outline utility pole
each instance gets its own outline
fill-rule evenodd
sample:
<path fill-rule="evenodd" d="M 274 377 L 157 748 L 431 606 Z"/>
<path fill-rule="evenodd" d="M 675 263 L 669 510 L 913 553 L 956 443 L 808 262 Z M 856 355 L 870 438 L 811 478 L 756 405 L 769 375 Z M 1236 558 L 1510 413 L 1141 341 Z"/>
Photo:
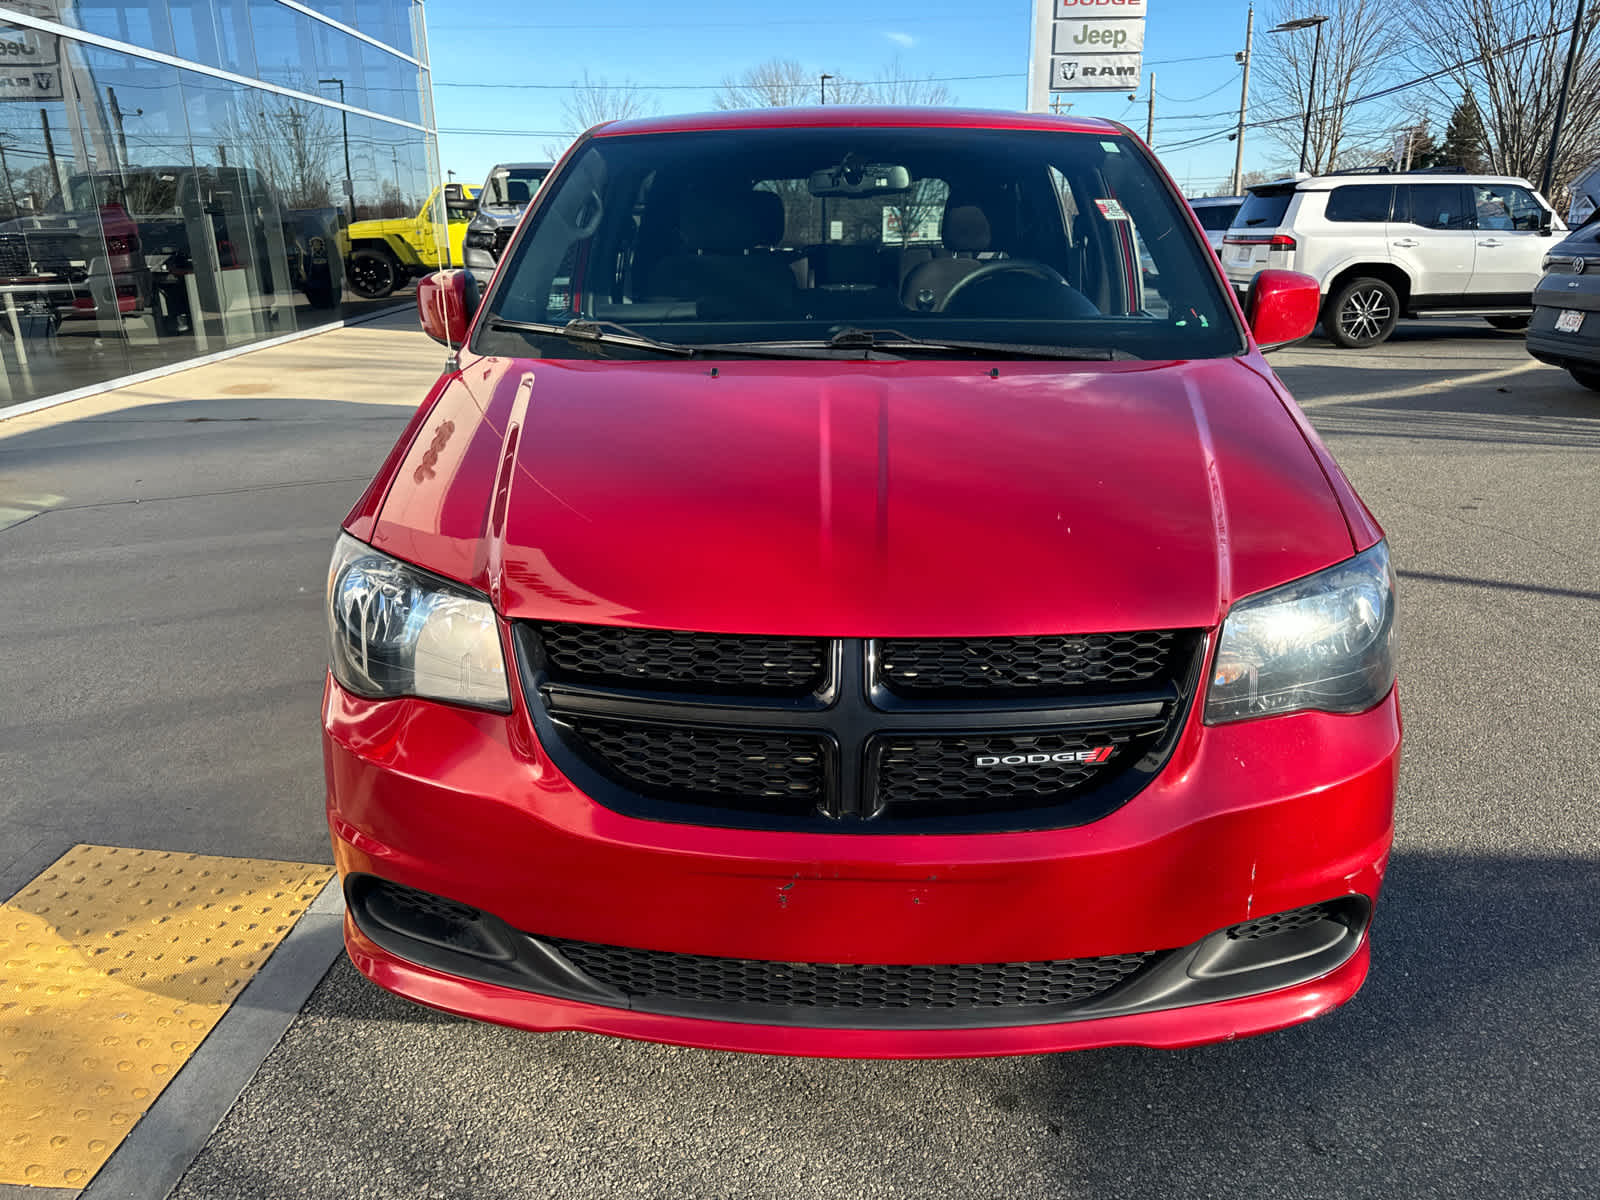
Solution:
<path fill-rule="evenodd" d="M 114 122 L 120 147 L 123 166 L 128 164 L 128 155 L 127 142 L 124 125 L 124 115 L 118 103 L 114 87 L 107 86 L 106 90 L 110 112 Z"/>
<path fill-rule="evenodd" d="M 8 132 L 0 132 L 0 175 L 4 176 L 6 187 L 12 210 L 12 218 L 22 215 L 18 208 L 13 183 L 5 153 L 6 142 L 12 135 Z"/>
<path fill-rule="evenodd" d="M 1149 87 L 1146 138 L 1146 143 L 1153 148 L 1153 135 L 1155 115 L 1156 91 L 1156 73 L 1152 71 L 1150 76 Z"/>
<path fill-rule="evenodd" d="M 49 121 L 47 108 L 41 107 L 40 112 L 44 143 L 51 170 L 52 184 L 56 192 L 61 192 L 63 188 Z"/>
<path fill-rule="evenodd" d="M 1583 29 L 1585 13 L 1585 0 L 1578 0 L 1570 41 L 1565 71 L 1556 109 L 1549 148 L 1540 190 L 1546 199 L 1550 198 L 1554 177 L 1558 147 L 1575 69 L 1580 35 Z"/>
<path fill-rule="evenodd" d="M 1243 186 L 1244 135 L 1246 125 L 1253 43 L 1253 3 L 1248 10 L 1246 46 L 1239 59 L 1243 66 L 1243 80 L 1236 136 L 1236 158 L 1231 187 L 1231 195 L 1241 195 Z"/>

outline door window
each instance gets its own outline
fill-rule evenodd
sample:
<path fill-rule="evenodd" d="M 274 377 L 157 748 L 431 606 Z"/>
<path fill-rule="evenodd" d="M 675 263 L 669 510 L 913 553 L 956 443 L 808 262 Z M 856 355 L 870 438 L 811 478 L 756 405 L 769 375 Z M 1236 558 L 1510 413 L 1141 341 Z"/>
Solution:
<path fill-rule="evenodd" d="M 1413 184 L 1399 189 L 1409 196 L 1409 222 L 1426 228 L 1440 230 L 1467 230 L 1471 228 L 1471 213 L 1469 209 L 1467 189 L 1460 184 Z M 1402 219 L 1397 197 L 1396 221 Z"/>
<path fill-rule="evenodd" d="M 1330 193 L 1326 209 L 1326 219 L 1331 222 L 1387 222 L 1390 218 L 1390 211 L 1393 187 L 1385 185 L 1353 185 L 1334 188 Z"/>
<path fill-rule="evenodd" d="M 1482 184 L 1474 186 L 1477 226 L 1481 230 L 1538 232 L 1542 222 L 1542 209 L 1527 190 L 1513 185 L 1497 184 Z"/>

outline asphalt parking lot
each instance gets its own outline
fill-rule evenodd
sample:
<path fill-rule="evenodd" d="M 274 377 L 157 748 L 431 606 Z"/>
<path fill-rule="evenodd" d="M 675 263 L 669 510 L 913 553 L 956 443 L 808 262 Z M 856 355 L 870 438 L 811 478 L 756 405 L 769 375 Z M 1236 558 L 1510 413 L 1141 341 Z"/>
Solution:
<path fill-rule="evenodd" d="M 447 1018 L 383 994 L 337 961 L 232 1107 L 173 1193 L 184 1200 L 242 1197 L 1008 1197 L 1594 1196 L 1600 1172 L 1600 773 L 1592 750 L 1600 736 L 1600 396 L 1526 357 L 1519 338 L 1465 321 L 1404 325 L 1390 345 L 1361 355 L 1314 340 L 1273 360 L 1389 534 L 1401 580 L 1401 683 L 1408 737 L 1392 865 L 1376 928 L 1373 975 L 1354 1003 L 1311 1025 L 1249 1041 L 1183 1052 L 1128 1050 L 965 1062 L 866 1063 L 750 1057 L 567 1035 L 536 1036 Z M 317 601 L 332 531 L 399 431 L 440 357 L 403 320 L 339 334 L 353 362 L 294 380 L 236 359 L 226 387 L 9 431 L 0 421 L 0 671 L 10 697 L 0 712 L 0 895 L 9 895 L 75 841 L 327 863 L 316 712 L 324 650 Z"/>

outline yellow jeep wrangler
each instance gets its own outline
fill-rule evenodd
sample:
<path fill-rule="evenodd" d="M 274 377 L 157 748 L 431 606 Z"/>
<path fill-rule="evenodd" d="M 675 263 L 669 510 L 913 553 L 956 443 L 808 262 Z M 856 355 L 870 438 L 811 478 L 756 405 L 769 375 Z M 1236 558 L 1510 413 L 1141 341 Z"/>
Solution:
<path fill-rule="evenodd" d="M 410 217 L 363 220 L 350 224 L 346 233 L 346 279 L 352 290 L 362 297 L 375 299 L 388 296 L 411 278 L 463 262 L 463 244 L 468 224 L 477 208 L 477 187 L 449 182 L 434 189 L 417 215 Z"/>

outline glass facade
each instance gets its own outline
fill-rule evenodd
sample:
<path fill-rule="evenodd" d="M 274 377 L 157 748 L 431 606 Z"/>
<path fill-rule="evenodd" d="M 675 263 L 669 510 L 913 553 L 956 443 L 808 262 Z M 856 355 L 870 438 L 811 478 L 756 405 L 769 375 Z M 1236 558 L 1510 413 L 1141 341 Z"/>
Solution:
<path fill-rule="evenodd" d="M 415 275 L 449 260 L 467 206 L 442 190 L 419 0 L 0 0 L 0 407 L 69 391 L 327 323 L 387 304 Z"/>

